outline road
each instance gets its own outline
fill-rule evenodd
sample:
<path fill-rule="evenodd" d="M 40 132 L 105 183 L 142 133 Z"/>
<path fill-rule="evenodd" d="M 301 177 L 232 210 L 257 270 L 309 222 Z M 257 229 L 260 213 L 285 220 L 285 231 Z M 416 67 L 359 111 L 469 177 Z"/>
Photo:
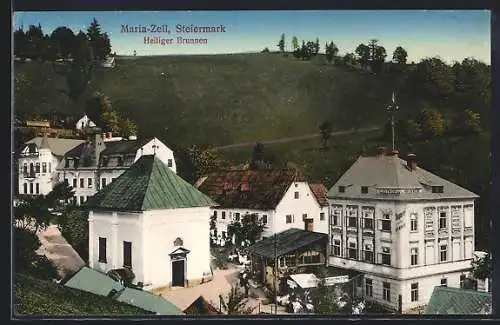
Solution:
<path fill-rule="evenodd" d="M 292 137 L 288 137 L 279 139 L 263 141 L 246 142 L 215 147 L 214 146 L 211 150 L 217 151 L 222 150 L 239 148 L 248 147 L 252 147 L 258 142 L 259 142 L 265 145 L 270 144 L 286 143 L 291 142 L 309 139 L 316 138 L 322 136 L 318 133 L 312 134 Z M 351 130 L 340 131 L 331 133 L 331 137 L 348 135 L 353 134 L 369 132 L 380 130 L 380 127 L 371 127 L 372 128 L 349 129 Z"/>

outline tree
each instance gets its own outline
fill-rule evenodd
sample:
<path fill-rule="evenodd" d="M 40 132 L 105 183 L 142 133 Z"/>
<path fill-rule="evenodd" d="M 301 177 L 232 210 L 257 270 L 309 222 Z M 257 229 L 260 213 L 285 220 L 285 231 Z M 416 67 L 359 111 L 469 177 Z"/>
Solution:
<path fill-rule="evenodd" d="M 472 261 L 472 274 L 475 279 L 484 280 L 485 280 L 492 277 L 492 273 L 493 269 L 492 260 L 489 253 L 482 256 L 484 257 L 478 258 L 474 258 Z"/>
<path fill-rule="evenodd" d="M 66 59 L 70 57 L 73 53 L 75 46 L 75 42 L 76 38 L 72 30 L 64 26 L 56 28 L 52 33 L 50 37 L 52 41 L 54 41 L 57 47 L 58 53 L 61 57 Z"/>
<path fill-rule="evenodd" d="M 38 26 L 30 25 L 25 35 L 26 37 L 26 53 L 28 58 L 35 59 L 41 59 L 44 53 L 43 43 L 43 39 L 44 35 L 43 34 L 41 25 L 39 24 Z"/>
<path fill-rule="evenodd" d="M 320 47 L 319 38 L 316 38 L 316 40 L 314 44 L 313 51 L 313 56 L 317 56 L 319 53 Z"/>
<path fill-rule="evenodd" d="M 481 132 L 481 125 L 480 114 L 469 109 L 466 109 L 457 115 L 456 121 L 455 121 L 454 125 L 457 131 L 461 133 L 468 134 L 476 134 Z"/>
<path fill-rule="evenodd" d="M 185 150 L 190 163 L 192 164 L 195 170 L 195 177 L 196 179 L 202 175 L 209 172 L 217 169 L 221 167 L 222 161 L 217 152 L 207 149 L 203 149 L 195 145 Z"/>
<path fill-rule="evenodd" d="M 299 49 L 299 44 L 298 40 L 296 36 L 293 36 L 291 43 L 292 43 L 292 49 L 294 52 Z"/>
<path fill-rule="evenodd" d="M 408 57 L 406 50 L 400 46 L 398 46 L 393 53 L 393 60 L 395 63 L 403 65 L 406 64 L 407 60 L 407 55 Z"/>
<path fill-rule="evenodd" d="M 338 49 L 336 45 L 332 42 L 326 44 L 325 49 L 325 54 L 328 62 L 331 63 L 332 61 L 336 56 L 339 50 Z"/>
<path fill-rule="evenodd" d="M 245 214 L 241 220 L 241 241 L 249 241 L 252 245 L 259 239 L 263 231 L 264 227 L 262 223 L 258 218 L 258 214 Z"/>
<path fill-rule="evenodd" d="M 260 52 L 263 53 L 269 53 L 270 52 L 268 48 L 266 47 Z"/>
<path fill-rule="evenodd" d="M 320 126 L 319 128 L 323 143 L 323 145 L 326 149 L 328 142 L 329 138 L 330 139 L 333 128 L 332 124 L 328 121 L 324 121 Z"/>
<path fill-rule="evenodd" d="M 241 242 L 243 242 L 242 235 L 243 237 L 243 232 L 241 222 L 236 221 L 230 222 L 227 227 L 227 238 L 232 241 L 234 237 L 234 243 L 236 246 L 240 246 Z"/>
<path fill-rule="evenodd" d="M 71 246 L 77 251 L 80 256 L 84 261 L 88 261 L 88 248 L 89 236 L 88 232 L 89 228 L 88 221 L 88 212 L 74 206 L 67 211 L 61 220 L 60 225 L 61 233 Z"/>
<path fill-rule="evenodd" d="M 437 110 L 433 109 L 422 109 L 418 115 L 416 121 L 419 125 L 421 129 L 423 135 L 427 137 L 436 137 L 440 136 L 444 133 L 445 127 L 445 122 L 443 116 Z"/>
<path fill-rule="evenodd" d="M 70 66 L 70 70 L 67 76 L 67 82 L 69 91 L 68 96 L 76 103 L 87 87 L 92 77 L 92 50 L 86 35 L 82 32 L 79 32 L 75 37 L 72 51 L 73 61 Z"/>
<path fill-rule="evenodd" d="M 285 52 L 285 34 L 283 34 L 285 33 L 281 34 L 281 38 L 279 42 L 278 43 L 278 47 L 281 54 L 284 54 Z"/>
<path fill-rule="evenodd" d="M 98 125 L 102 126 L 104 130 L 118 134 L 120 134 L 120 120 L 116 111 L 112 106 L 110 98 L 100 92 L 96 92 L 86 103 L 86 110 L 88 117 Z M 125 126 L 129 127 L 133 127 L 133 123 Z M 129 129 L 127 132 L 134 131 Z"/>
<path fill-rule="evenodd" d="M 359 44 L 355 51 L 357 58 L 358 62 L 361 64 L 361 68 L 364 69 L 366 68 L 370 61 L 370 48 L 366 45 L 362 43 L 363 44 Z"/>
<path fill-rule="evenodd" d="M 21 58 L 25 58 L 27 53 L 27 40 L 24 31 L 20 28 L 13 33 L 14 49 L 14 55 L 17 57 Z"/>
<path fill-rule="evenodd" d="M 103 61 L 111 52 L 111 47 L 109 38 L 107 34 L 102 32 L 99 24 L 95 18 L 93 18 L 87 30 L 87 37 L 89 41 L 90 47 L 92 48 L 93 56 L 93 61 Z"/>
<path fill-rule="evenodd" d="M 138 130 L 138 128 L 136 124 L 131 120 L 127 118 L 123 118 L 119 120 L 119 127 L 120 133 L 122 137 L 137 136 Z"/>
<path fill-rule="evenodd" d="M 307 44 L 304 40 L 302 43 L 302 46 L 300 50 L 300 57 L 304 60 L 310 60 L 315 54 L 315 50 L 316 46 L 314 42 L 310 41 L 307 41 Z"/>
<path fill-rule="evenodd" d="M 317 315 L 331 315 L 340 313 L 340 308 L 338 304 L 338 294 L 333 287 L 325 285 L 325 276 L 321 276 L 321 278 L 318 283 L 313 299 L 314 313 Z"/>
<path fill-rule="evenodd" d="M 409 83 L 408 87 L 412 89 L 417 93 L 424 93 L 432 98 L 440 101 L 444 101 L 448 98 L 453 95 L 455 81 L 455 77 L 452 68 L 445 63 L 438 57 L 427 58 L 420 61 L 412 72 L 409 77 Z"/>
<path fill-rule="evenodd" d="M 384 47 L 378 45 L 378 40 L 374 39 L 373 39 L 369 41 L 369 46 L 368 44 L 370 56 L 369 59 L 372 71 L 376 73 L 380 73 L 382 70 L 385 59 L 387 55 Z"/>
<path fill-rule="evenodd" d="M 354 65 L 356 62 L 356 58 L 354 54 L 352 53 L 346 53 L 343 58 L 343 60 L 344 64 L 349 65 Z"/>
<path fill-rule="evenodd" d="M 49 260 L 44 256 L 38 255 L 36 252 L 41 245 L 40 241 L 35 233 L 29 230 L 20 228 L 15 228 L 13 233 L 14 237 L 13 250 L 14 269 L 16 273 L 20 273 L 27 274 L 39 279 L 50 280 L 58 278 L 57 270 Z"/>
<path fill-rule="evenodd" d="M 222 295 L 219 295 L 220 302 L 222 307 L 224 311 L 227 315 L 250 315 L 255 309 L 255 307 L 246 307 L 247 300 L 244 293 L 236 286 L 231 286 L 230 291 L 227 296 L 227 301 Z"/>

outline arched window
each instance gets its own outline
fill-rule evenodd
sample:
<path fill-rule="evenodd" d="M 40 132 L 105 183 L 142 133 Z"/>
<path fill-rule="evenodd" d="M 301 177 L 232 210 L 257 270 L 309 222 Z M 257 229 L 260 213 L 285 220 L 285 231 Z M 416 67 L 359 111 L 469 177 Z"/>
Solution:
<path fill-rule="evenodd" d="M 28 170 L 27 163 L 24 163 L 23 166 L 23 173 L 26 174 L 28 173 Z"/>
<path fill-rule="evenodd" d="M 30 166 L 29 170 L 30 168 L 29 172 L 30 174 L 34 174 L 35 173 L 34 164 L 32 163 L 30 163 L 29 168 Z"/>
<path fill-rule="evenodd" d="M 29 184 L 25 183 L 23 185 L 24 194 L 27 194 L 28 192 L 28 185 Z"/>
<path fill-rule="evenodd" d="M 38 161 L 36 164 L 36 173 L 40 173 L 40 164 Z"/>
<path fill-rule="evenodd" d="M 51 173 L 51 162 L 49 162 L 48 165 L 48 172 Z"/>

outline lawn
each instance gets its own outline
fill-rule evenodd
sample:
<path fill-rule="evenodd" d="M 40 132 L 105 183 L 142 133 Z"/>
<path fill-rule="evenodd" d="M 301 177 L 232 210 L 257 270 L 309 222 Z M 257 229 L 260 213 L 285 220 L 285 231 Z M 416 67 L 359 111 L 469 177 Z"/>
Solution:
<path fill-rule="evenodd" d="M 121 316 L 138 316 L 151 315 L 152 313 L 133 306 L 115 301 L 109 298 L 66 287 L 49 281 L 41 280 L 22 274 L 16 274 L 14 280 L 14 316 Z"/>

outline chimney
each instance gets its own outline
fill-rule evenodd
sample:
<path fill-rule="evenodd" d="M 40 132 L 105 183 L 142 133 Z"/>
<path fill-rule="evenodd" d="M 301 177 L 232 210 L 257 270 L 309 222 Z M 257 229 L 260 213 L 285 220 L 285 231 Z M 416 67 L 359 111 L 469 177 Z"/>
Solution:
<path fill-rule="evenodd" d="M 409 153 L 407 157 L 407 166 L 410 171 L 412 171 L 416 170 L 417 165 L 416 160 L 416 155 L 412 153 Z"/>
<path fill-rule="evenodd" d="M 384 154 L 386 150 L 386 146 L 382 145 L 381 145 L 377 147 L 377 153 L 380 157 L 380 155 L 384 155 Z"/>
<path fill-rule="evenodd" d="M 399 151 L 397 149 L 393 149 L 395 150 L 392 150 L 391 154 L 392 156 L 396 156 L 396 158 L 399 154 Z"/>
<path fill-rule="evenodd" d="M 94 157 L 96 164 L 99 164 L 100 153 L 105 149 L 104 138 L 105 140 L 105 134 L 101 134 L 97 133 L 95 134 L 94 151 Z"/>

